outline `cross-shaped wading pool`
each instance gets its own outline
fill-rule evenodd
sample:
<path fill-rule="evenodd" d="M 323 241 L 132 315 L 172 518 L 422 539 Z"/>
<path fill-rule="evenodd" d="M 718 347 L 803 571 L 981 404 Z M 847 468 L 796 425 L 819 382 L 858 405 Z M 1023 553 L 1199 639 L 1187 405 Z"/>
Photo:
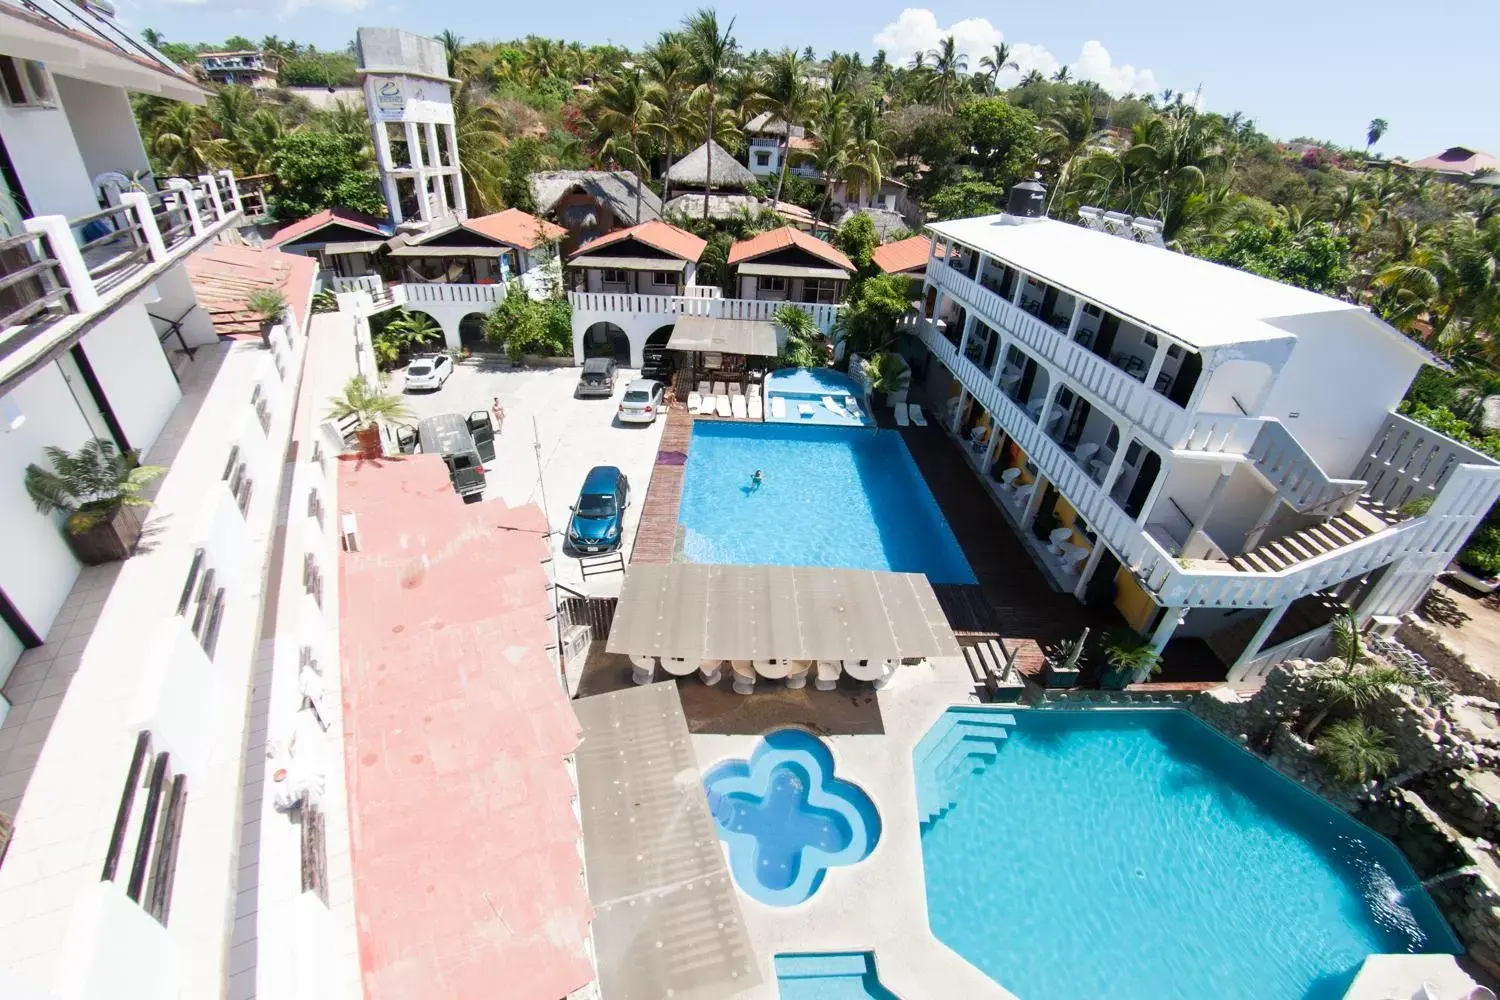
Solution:
<path fill-rule="evenodd" d="M 872 800 L 856 785 L 834 777 L 834 762 L 828 747 L 819 739 L 801 730 L 783 729 L 765 735 L 747 760 L 733 758 L 714 765 L 705 775 L 705 789 L 720 837 L 729 847 L 731 869 L 742 892 L 769 905 L 790 906 L 806 900 L 819 888 L 827 868 L 855 863 L 870 855 L 880 836 L 880 819 Z"/>

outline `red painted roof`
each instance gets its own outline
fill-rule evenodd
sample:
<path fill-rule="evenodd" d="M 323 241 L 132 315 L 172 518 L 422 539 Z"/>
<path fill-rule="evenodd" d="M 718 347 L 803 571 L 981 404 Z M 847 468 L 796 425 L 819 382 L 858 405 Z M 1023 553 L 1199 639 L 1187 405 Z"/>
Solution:
<path fill-rule="evenodd" d="M 837 267 L 853 272 L 856 268 L 850 259 L 834 246 L 789 226 L 785 226 L 733 244 L 728 257 L 728 263 L 732 265 L 744 262 L 772 252 L 790 247 L 797 247 Z"/>
<path fill-rule="evenodd" d="M 367 232 L 376 237 L 387 238 L 390 234 L 381 229 L 381 220 L 356 212 L 339 208 L 332 208 L 319 211 L 313 215 L 283 227 L 272 236 L 269 242 L 270 246 L 278 246 L 310 234 L 330 224 L 338 224 Z"/>
<path fill-rule="evenodd" d="M 348 460 L 339 463 L 339 508 L 356 516 L 360 551 L 342 554 L 340 640 L 353 874 L 363 994 L 367 999 L 558 1000 L 595 979 L 586 948 L 593 911 L 581 880 L 580 827 L 569 801 L 576 791 L 562 758 L 577 747 L 581 730 L 544 647 L 554 639 L 543 559 L 549 555 L 543 515 L 535 505 L 511 509 L 496 500 L 467 506 L 453 491 L 441 457 L 417 455 L 373 462 Z"/>
<path fill-rule="evenodd" d="M 660 220 L 651 220 L 646 222 L 599 236 L 581 246 L 571 259 L 575 259 L 580 255 L 593 252 L 623 240 L 632 239 L 685 260 L 697 262 L 706 246 L 706 241 L 683 229 Z"/>
<path fill-rule="evenodd" d="M 306 325 L 309 317 L 309 303 L 318 268 L 317 261 L 310 257 L 263 248 L 216 243 L 190 255 L 185 264 L 199 304 L 208 312 L 216 330 L 221 336 L 260 338 L 262 318 L 248 309 L 248 300 L 257 290 L 280 289 L 293 310 L 299 323 Z"/>
<path fill-rule="evenodd" d="M 873 251 L 873 262 L 885 273 L 899 273 L 925 266 L 932 246 L 930 238 L 924 235 L 917 235 L 898 241 L 881 245 Z M 942 257 L 943 253 L 940 245 L 937 250 L 937 255 Z"/>
<path fill-rule="evenodd" d="M 519 209 L 512 208 L 496 213 L 467 220 L 464 224 L 467 228 L 516 247 L 531 250 L 543 239 L 539 232 L 549 239 L 557 239 L 566 235 L 567 230 L 552 223 L 541 220 Z"/>
<path fill-rule="evenodd" d="M 1456 173 L 1471 175 L 1483 169 L 1500 170 L 1500 159 L 1487 153 L 1463 147 L 1451 147 L 1443 152 L 1408 164 L 1410 168 L 1431 170 L 1447 173 Z"/>

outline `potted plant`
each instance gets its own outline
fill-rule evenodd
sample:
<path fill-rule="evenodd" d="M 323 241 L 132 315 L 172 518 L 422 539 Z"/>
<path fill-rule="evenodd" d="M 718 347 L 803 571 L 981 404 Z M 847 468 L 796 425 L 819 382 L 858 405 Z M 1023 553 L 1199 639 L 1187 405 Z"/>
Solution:
<path fill-rule="evenodd" d="M 93 438 L 75 453 L 54 446 L 45 449 L 51 471 L 30 463 L 25 472 L 24 485 L 39 513 L 64 513 L 64 534 L 77 558 L 86 564 L 94 565 L 126 558 L 132 553 L 141 533 L 142 521 L 137 509 L 152 506 L 152 501 L 141 494 L 145 486 L 165 473 L 165 467 L 137 465 L 135 453 L 120 453 L 111 442 Z"/>
<path fill-rule="evenodd" d="M 877 410 L 883 408 L 889 395 L 903 391 L 908 387 L 910 380 L 910 368 L 900 355 L 893 352 L 880 352 L 866 360 L 866 372 L 871 381 L 872 395 L 872 407 Z"/>
<path fill-rule="evenodd" d="M 283 318 L 287 310 L 287 302 L 283 293 L 278 289 L 260 289 L 250 294 L 245 302 L 247 310 L 259 316 L 262 323 L 261 331 L 262 339 L 268 338 L 270 329 Z"/>
<path fill-rule="evenodd" d="M 1110 690 L 1122 690 L 1139 676 L 1150 677 L 1161 670 L 1161 654 L 1154 649 L 1149 639 L 1128 628 L 1111 630 L 1102 637 L 1101 649 L 1110 668 L 1101 679 L 1101 687 Z"/>
<path fill-rule="evenodd" d="M 359 445 L 359 454 L 366 458 L 378 458 L 382 452 L 379 431 L 379 422 L 411 418 L 411 413 L 401 397 L 385 391 L 380 385 L 373 386 L 362 376 L 354 376 L 346 384 L 342 394 L 331 398 L 327 419 L 341 420 L 353 416 L 356 420 L 355 434 Z"/>

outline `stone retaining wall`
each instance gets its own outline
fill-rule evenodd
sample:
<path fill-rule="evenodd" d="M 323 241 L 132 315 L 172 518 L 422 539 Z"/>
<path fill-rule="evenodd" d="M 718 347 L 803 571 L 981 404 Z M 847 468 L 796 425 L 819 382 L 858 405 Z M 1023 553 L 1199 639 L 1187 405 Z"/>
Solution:
<path fill-rule="evenodd" d="M 1396 632 L 1397 639 L 1411 650 L 1426 659 L 1434 673 L 1446 681 L 1458 694 L 1500 702 L 1500 682 L 1470 662 L 1469 658 L 1438 631 L 1414 616 L 1408 615 Z"/>

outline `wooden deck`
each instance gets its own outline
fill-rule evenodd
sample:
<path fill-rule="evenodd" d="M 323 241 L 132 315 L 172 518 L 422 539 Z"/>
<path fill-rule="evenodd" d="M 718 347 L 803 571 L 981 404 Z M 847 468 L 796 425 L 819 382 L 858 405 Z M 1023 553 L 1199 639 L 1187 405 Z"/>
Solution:
<path fill-rule="evenodd" d="M 645 498 L 631 554 L 631 562 L 650 564 L 669 564 L 674 558 L 681 495 L 694 418 L 681 403 L 675 403 L 670 407 Z"/>

